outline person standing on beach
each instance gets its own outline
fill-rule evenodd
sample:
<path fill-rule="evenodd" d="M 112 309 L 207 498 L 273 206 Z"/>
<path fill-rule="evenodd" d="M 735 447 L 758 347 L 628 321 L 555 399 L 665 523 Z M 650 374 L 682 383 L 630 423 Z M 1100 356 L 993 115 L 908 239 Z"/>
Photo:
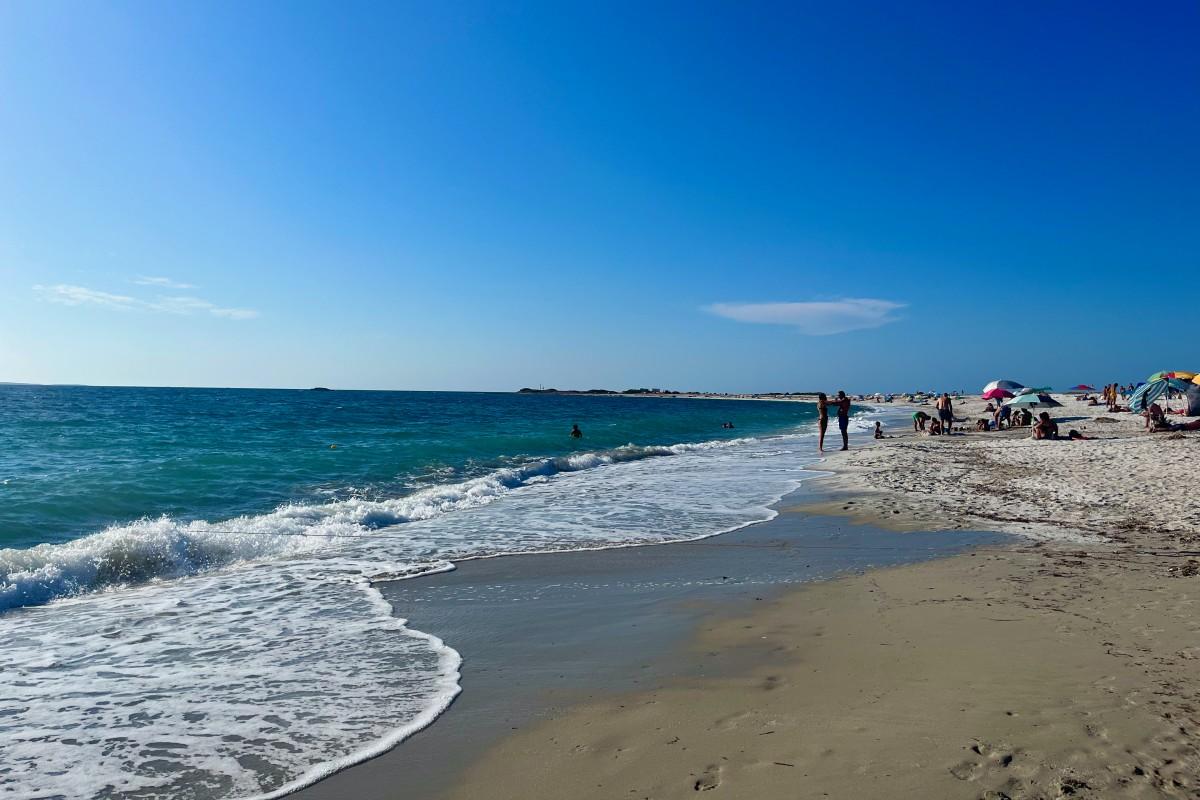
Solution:
<path fill-rule="evenodd" d="M 943 393 L 936 403 L 939 418 L 944 433 L 949 433 L 953 428 L 953 423 L 954 419 L 953 412 L 953 403 L 948 393 Z"/>
<path fill-rule="evenodd" d="M 828 399 L 826 393 L 818 393 L 817 398 L 819 437 L 818 447 L 820 452 L 824 452 L 823 444 L 828 425 Z"/>
<path fill-rule="evenodd" d="M 850 400 L 843 390 L 839 390 L 836 400 L 838 411 L 838 422 L 843 442 L 842 451 L 848 450 L 848 431 L 849 413 L 851 404 Z"/>

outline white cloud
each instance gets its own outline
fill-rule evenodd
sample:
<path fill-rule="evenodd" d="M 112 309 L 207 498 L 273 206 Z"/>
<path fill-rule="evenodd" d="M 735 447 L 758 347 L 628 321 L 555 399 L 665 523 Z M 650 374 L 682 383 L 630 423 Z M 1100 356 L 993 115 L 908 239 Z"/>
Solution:
<path fill-rule="evenodd" d="M 59 284 L 51 286 L 35 285 L 32 289 L 48 301 L 71 306 L 94 305 L 123 311 L 134 310 L 156 313 L 167 313 L 180 315 L 205 314 L 227 319 L 242 320 L 259 317 L 259 312 L 253 309 L 221 307 L 201 298 L 190 296 L 160 296 L 151 301 L 127 296 L 118 295 L 74 285 Z"/>
<path fill-rule="evenodd" d="M 259 316 L 259 312 L 253 309 L 219 307 L 214 304 L 200 298 L 185 296 L 159 297 L 152 305 L 154 309 L 177 314 L 189 314 L 195 312 L 206 312 L 215 316 L 232 319 L 250 319 Z"/>
<path fill-rule="evenodd" d="M 239 320 L 257 318 L 259 314 L 258 310 L 243 308 L 224 308 L 214 307 L 209 309 L 209 313 L 221 317 Z"/>
<path fill-rule="evenodd" d="M 48 301 L 70 306 L 97 305 L 122 310 L 128 310 L 142 307 L 142 302 L 134 298 L 90 289 L 78 286 L 59 284 L 51 286 L 35 285 L 32 289 Z"/>
<path fill-rule="evenodd" d="M 199 288 L 197 286 L 189 283 L 178 282 L 166 277 L 143 276 L 139 276 L 131 282 L 140 285 L 154 286 L 168 289 L 183 290 L 187 290 Z"/>
<path fill-rule="evenodd" d="M 788 325 L 807 335 L 829 335 L 864 329 L 876 328 L 898 320 L 894 313 L 906 305 L 886 300 L 859 298 L 846 298 L 838 300 L 815 302 L 737 303 L 715 303 L 705 308 L 708 312 L 740 322 Z"/>

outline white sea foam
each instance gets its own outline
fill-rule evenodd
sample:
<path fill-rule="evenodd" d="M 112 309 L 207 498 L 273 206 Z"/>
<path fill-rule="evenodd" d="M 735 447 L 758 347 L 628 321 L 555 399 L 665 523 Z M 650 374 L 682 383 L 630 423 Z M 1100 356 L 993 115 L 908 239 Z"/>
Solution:
<path fill-rule="evenodd" d="M 454 485 L 431 487 L 403 498 L 283 507 L 269 514 L 216 523 L 145 520 L 64 545 L 0 553 L 4 604 L 19 607 L 0 617 L 0 668 L 8 678 L 0 704 L 0 790 L 16 796 L 205 798 L 276 796 L 387 748 L 432 720 L 457 694 L 458 656 L 448 645 L 397 620 L 367 580 L 448 568 L 457 559 L 512 553 L 659 543 L 711 535 L 772 517 L 769 506 L 797 485 L 813 455 L 807 437 L 783 437 L 658 448 L 629 448 L 536 462 Z"/>
<path fill-rule="evenodd" d="M 269 514 L 239 517 L 217 523 L 178 521 L 170 518 L 146 519 L 119 526 L 63 544 L 48 544 L 26 549 L 0 549 L 0 610 L 32 605 L 100 589 L 140 584 L 153 579 L 171 579 L 268 557 L 303 555 L 345 546 L 379 528 L 430 519 L 452 512 L 488 504 L 520 487 L 560 473 L 580 471 L 606 465 L 732 447 L 752 440 L 725 441 L 646 447 L 632 445 L 603 452 L 590 452 L 530 462 L 463 482 L 433 486 L 399 498 L 377 501 L 355 499 L 316 505 L 286 505 Z"/>

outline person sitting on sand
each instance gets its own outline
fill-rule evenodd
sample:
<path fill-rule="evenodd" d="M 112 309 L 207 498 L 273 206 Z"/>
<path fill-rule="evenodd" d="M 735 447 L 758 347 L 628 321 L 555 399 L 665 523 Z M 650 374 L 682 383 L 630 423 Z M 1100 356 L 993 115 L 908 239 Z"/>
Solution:
<path fill-rule="evenodd" d="M 1166 425 L 1166 419 L 1162 407 L 1156 403 L 1152 403 L 1143 414 L 1145 421 L 1145 430 L 1151 430 L 1157 427 L 1162 427 Z"/>
<path fill-rule="evenodd" d="M 919 410 L 913 414 L 913 424 L 914 432 L 920 431 L 922 432 L 926 430 L 926 423 L 931 419 L 930 415 L 923 411 Z"/>
<path fill-rule="evenodd" d="M 994 413 L 996 409 L 992 402 L 989 401 L 987 405 L 984 410 L 985 413 Z"/>
<path fill-rule="evenodd" d="M 943 427 L 941 421 L 938 419 L 931 418 L 929 422 L 928 435 L 933 436 L 941 435 L 943 431 Z"/>
<path fill-rule="evenodd" d="M 976 431 L 982 432 L 986 432 L 990 430 L 989 422 L 985 419 L 981 418 L 976 421 L 975 427 Z"/>
<path fill-rule="evenodd" d="M 1057 424 L 1050 417 L 1049 413 L 1044 411 L 1039 414 L 1039 419 L 1032 431 L 1032 438 L 1039 440 L 1056 439 L 1059 437 L 1059 433 Z"/>
<path fill-rule="evenodd" d="M 883 432 L 882 425 L 880 421 L 876 421 L 874 431 L 874 439 L 882 439 L 886 438 Z"/>

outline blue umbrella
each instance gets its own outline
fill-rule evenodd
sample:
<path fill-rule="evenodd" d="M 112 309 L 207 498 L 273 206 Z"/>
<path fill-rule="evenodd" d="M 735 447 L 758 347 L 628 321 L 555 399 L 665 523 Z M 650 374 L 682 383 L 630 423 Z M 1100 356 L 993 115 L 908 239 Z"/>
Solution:
<path fill-rule="evenodd" d="M 1140 385 L 1130 398 L 1129 403 L 1130 410 L 1136 413 L 1143 412 L 1169 389 L 1174 389 L 1178 391 L 1186 391 L 1188 382 L 1177 379 L 1159 379 Z"/>

